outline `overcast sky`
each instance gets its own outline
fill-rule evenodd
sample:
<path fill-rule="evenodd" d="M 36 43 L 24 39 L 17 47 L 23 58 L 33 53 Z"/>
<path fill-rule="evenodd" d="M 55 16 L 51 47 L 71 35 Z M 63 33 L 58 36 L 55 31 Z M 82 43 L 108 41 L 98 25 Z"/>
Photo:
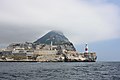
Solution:
<path fill-rule="evenodd" d="M 118 0 L 0 0 L 0 42 L 1 46 L 15 42 L 24 42 L 28 41 L 32 42 L 39 38 L 47 32 L 51 30 L 59 30 L 63 32 L 69 39 L 72 42 L 76 45 L 84 43 L 92 43 L 109 40 L 118 39 L 120 38 L 120 26 L 119 28 L 120 22 L 120 1 Z"/>

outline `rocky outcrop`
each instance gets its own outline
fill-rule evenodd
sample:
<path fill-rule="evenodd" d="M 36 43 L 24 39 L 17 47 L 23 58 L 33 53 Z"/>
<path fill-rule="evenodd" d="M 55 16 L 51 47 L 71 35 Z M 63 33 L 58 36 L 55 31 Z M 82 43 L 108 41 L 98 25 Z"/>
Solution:
<path fill-rule="evenodd" d="M 69 38 L 66 38 L 62 32 L 58 31 L 51 31 L 47 33 L 47 34 L 40 38 L 36 41 L 33 43 L 39 44 L 43 44 L 52 45 L 50 44 L 58 46 L 59 49 L 64 49 L 70 51 L 76 51 L 75 47 L 74 46 L 68 39 Z"/>

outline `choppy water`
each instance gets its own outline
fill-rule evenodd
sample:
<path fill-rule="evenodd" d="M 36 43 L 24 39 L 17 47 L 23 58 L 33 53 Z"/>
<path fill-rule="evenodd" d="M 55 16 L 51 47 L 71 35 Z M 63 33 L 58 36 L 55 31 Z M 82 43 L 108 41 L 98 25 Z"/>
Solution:
<path fill-rule="evenodd" d="M 86 63 L 78 62 L 67 62 L 49 63 L 36 63 L 14 62 L 0 62 L 0 80 L 120 80 L 120 62 L 93 62 L 89 63 L 85 62 Z"/>

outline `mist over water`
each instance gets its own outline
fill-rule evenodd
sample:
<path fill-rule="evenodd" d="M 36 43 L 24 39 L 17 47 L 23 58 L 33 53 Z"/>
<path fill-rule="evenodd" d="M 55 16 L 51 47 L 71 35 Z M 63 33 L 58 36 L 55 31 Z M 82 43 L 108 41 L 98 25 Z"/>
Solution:
<path fill-rule="evenodd" d="M 19 63 L 15 62 L 9 63 L 11 62 L 0 62 L 0 80 L 120 80 L 120 62 L 90 62 L 92 63 L 84 62 L 86 63 L 80 62 L 66 62 L 46 63 L 47 62 L 43 63 L 38 62 L 36 63 L 27 63 L 23 62 Z"/>

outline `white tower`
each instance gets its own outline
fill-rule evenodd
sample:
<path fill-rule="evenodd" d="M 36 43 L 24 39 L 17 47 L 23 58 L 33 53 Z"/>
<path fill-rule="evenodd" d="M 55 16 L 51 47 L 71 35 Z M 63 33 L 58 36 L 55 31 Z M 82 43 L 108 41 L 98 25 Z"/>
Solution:
<path fill-rule="evenodd" d="M 53 44 L 52 40 L 51 43 L 50 50 L 52 50 Z"/>
<path fill-rule="evenodd" d="M 85 47 L 85 53 L 88 53 L 88 44 L 86 42 Z"/>

